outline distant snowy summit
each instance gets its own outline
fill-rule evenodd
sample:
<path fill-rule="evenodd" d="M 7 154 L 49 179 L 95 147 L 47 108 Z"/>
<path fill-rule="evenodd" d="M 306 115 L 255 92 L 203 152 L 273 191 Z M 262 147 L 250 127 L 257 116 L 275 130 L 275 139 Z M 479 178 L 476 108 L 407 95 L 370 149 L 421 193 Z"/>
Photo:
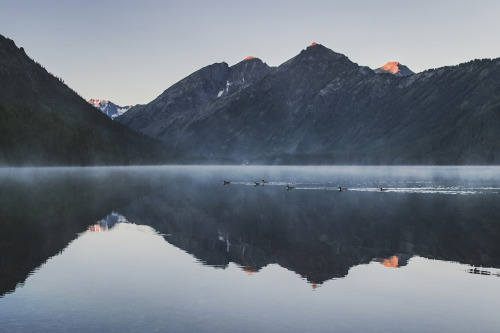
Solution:
<path fill-rule="evenodd" d="M 388 62 L 388 63 L 381 67 L 374 70 L 377 73 L 389 73 L 399 77 L 412 75 L 416 73 L 412 71 L 406 66 L 398 62 Z"/>
<path fill-rule="evenodd" d="M 95 107 L 99 109 L 105 114 L 112 119 L 114 119 L 129 110 L 132 106 L 132 105 L 122 107 L 115 104 L 107 100 L 94 99 L 90 99 L 88 102 Z"/>

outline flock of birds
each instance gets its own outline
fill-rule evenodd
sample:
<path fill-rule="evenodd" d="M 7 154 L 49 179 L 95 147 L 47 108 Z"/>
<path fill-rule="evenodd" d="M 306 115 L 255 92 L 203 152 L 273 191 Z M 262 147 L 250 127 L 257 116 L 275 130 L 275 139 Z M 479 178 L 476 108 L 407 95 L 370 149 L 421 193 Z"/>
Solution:
<path fill-rule="evenodd" d="M 268 183 L 267 181 L 263 180 L 260 181 L 262 182 L 254 182 L 254 186 L 258 186 L 262 185 L 263 186 Z M 348 189 L 349 188 L 339 186 L 338 189 L 339 192 L 347 191 Z M 288 185 L 286 185 L 286 190 L 288 191 L 294 189 L 295 187 Z M 223 180 L 223 185 L 229 185 L 230 183 L 230 181 Z M 380 187 L 380 191 L 383 192 L 388 190 L 385 188 Z"/>

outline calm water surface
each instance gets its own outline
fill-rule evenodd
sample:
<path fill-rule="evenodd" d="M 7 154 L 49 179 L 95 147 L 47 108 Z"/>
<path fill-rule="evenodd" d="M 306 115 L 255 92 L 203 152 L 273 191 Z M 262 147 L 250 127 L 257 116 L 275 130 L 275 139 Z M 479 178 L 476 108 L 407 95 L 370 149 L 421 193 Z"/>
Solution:
<path fill-rule="evenodd" d="M 0 332 L 429 332 L 500 332 L 500 167 L 165 167 L 0 169 Z"/>

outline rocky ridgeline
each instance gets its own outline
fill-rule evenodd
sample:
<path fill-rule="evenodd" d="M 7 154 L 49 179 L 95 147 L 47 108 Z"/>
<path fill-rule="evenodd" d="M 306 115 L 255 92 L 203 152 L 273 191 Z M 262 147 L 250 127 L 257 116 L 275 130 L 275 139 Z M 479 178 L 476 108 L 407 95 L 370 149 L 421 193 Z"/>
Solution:
<path fill-rule="evenodd" d="M 309 164 L 350 163 L 374 164 L 389 163 L 448 164 L 479 163 L 500 163 L 500 119 L 497 115 L 500 102 L 500 60 L 477 60 L 456 66 L 440 68 L 414 74 L 407 67 L 395 62 L 376 70 L 353 63 L 344 55 L 335 52 L 319 44 L 314 43 L 278 67 L 269 67 L 260 60 L 251 58 L 230 67 L 225 63 L 217 63 L 203 68 L 170 87 L 149 104 L 134 107 L 116 120 L 134 129 L 199 156 L 227 158 L 258 163 Z M 377 72 L 394 74 L 384 75 Z"/>

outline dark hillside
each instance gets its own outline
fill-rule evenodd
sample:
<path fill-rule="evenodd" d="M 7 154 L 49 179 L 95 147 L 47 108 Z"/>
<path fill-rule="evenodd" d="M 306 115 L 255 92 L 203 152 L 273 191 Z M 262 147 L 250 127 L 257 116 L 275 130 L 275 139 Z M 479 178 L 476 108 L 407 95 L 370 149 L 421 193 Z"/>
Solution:
<path fill-rule="evenodd" d="M 22 48 L 18 48 L 12 40 L 0 36 L 0 165 L 74 165 L 167 163 L 180 159 L 180 153 L 164 144 L 134 132 L 122 125 L 114 122 L 85 101 L 59 79 L 50 74 L 40 65 L 29 58 Z"/>

